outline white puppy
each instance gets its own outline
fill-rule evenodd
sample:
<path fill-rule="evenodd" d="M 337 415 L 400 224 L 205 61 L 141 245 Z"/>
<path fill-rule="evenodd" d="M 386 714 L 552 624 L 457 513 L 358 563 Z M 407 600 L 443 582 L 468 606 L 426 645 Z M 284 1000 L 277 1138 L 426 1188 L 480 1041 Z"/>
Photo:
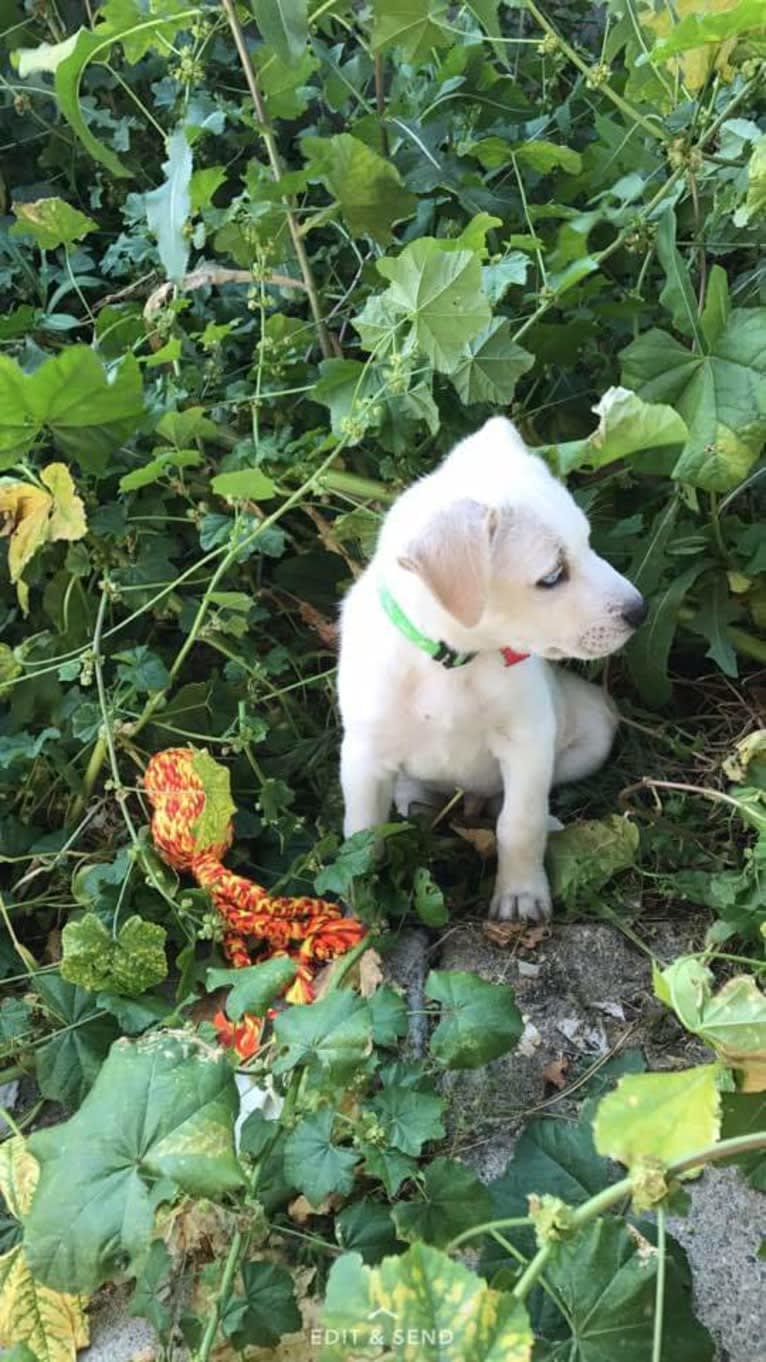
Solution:
<path fill-rule="evenodd" d="M 411 801 L 434 791 L 504 796 L 497 826 L 498 872 L 489 914 L 502 919 L 545 919 L 551 911 L 550 891 L 543 865 L 551 785 L 584 777 L 605 762 L 618 718 L 600 689 L 544 660 L 602 658 L 623 644 L 645 617 L 647 607 L 638 591 L 589 547 L 589 523 L 568 492 L 526 448 L 514 427 L 505 418 L 494 418 L 456 447 L 436 471 L 414 485 L 397 500 L 385 519 L 373 560 L 346 597 L 342 612 L 339 697 L 344 729 L 341 764 L 346 836 L 386 821 L 393 799 L 405 815 Z"/>

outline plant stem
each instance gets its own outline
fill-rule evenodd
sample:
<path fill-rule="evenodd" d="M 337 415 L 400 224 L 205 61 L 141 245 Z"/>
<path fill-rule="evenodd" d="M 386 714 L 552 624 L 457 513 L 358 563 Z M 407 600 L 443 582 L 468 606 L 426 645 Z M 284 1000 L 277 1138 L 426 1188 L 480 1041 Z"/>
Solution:
<path fill-rule="evenodd" d="M 233 1236 L 222 1274 L 220 1286 L 199 1347 L 193 1356 L 193 1362 L 207 1362 L 215 1341 L 222 1312 L 222 1305 L 229 1296 L 239 1263 L 239 1257 L 242 1246 L 242 1234 L 238 1229 Z"/>
<path fill-rule="evenodd" d="M 260 131 L 264 141 L 274 180 L 278 182 L 282 178 L 283 170 L 276 141 L 261 94 L 242 28 L 236 11 L 235 0 L 220 0 L 231 30 L 242 68 L 255 109 Z M 287 199 L 284 199 L 286 219 L 308 297 L 321 349 L 325 358 L 330 358 L 339 353 L 339 347 L 333 344 L 323 319 L 317 290 L 309 260 L 297 222 Z"/>
<path fill-rule="evenodd" d="M 447 1252 L 451 1252 L 459 1245 L 471 1238 L 500 1229 L 528 1225 L 532 1223 L 530 1217 L 515 1217 L 495 1220 L 474 1226 L 455 1237 L 448 1245 Z"/>
<path fill-rule="evenodd" d="M 334 491 L 341 494 L 370 500 L 393 501 L 396 495 L 395 491 L 378 481 L 347 472 L 330 469 L 318 478 L 318 485 L 321 490 Z"/>
<path fill-rule="evenodd" d="M 683 1173 L 720 1159 L 758 1151 L 766 1148 L 766 1130 L 739 1137 L 734 1137 L 703 1149 L 668 1166 L 666 1172 L 668 1180 L 679 1177 Z M 604 1189 L 572 1211 L 569 1223 L 569 1232 L 573 1234 L 621 1200 L 630 1197 L 633 1191 L 633 1175 L 631 1174 Z M 523 1300 L 541 1275 L 557 1242 L 548 1239 L 537 1251 L 511 1293 L 518 1300 Z M 492 1223 L 483 1227 L 485 1232 L 491 1231 Z M 497 1221 L 498 1226 L 505 1222 Z"/>
<path fill-rule="evenodd" d="M 231 543 L 211 577 L 196 613 L 193 623 L 169 670 L 169 682 L 163 691 L 155 692 L 146 703 L 139 717 L 131 728 L 129 736 L 133 739 L 144 728 L 158 708 L 165 703 L 168 694 L 189 653 L 195 644 L 218 584 L 240 553 L 303 498 L 309 489 L 316 484 L 321 477 L 327 464 L 336 456 L 337 451 L 333 451 L 320 466 L 272 515 L 267 517 L 250 533 L 236 543 Z"/>
<path fill-rule="evenodd" d="M 654 1327 L 651 1362 L 661 1362 L 665 1295 L 666 1244 L 665 1237 L 665 1211 L 661 1204 L 657 1209 L 657 1268 L 655 1294 Z"/>
<path fill-rule="evenodd" d="M 524 7 L 544 30 L 555 39 L 561 50 L 569 59 L 586 77 L 590 75 L 593 68 L 563 39 L 554 27 L 531 0 L 525 0 Z M 632 122 L 641 127 L 655 139 L 663 142 L 667 140 L 666 133 L 654 125 L 605 82 L 599 85 L 599 90 L 617 106 Z"/>

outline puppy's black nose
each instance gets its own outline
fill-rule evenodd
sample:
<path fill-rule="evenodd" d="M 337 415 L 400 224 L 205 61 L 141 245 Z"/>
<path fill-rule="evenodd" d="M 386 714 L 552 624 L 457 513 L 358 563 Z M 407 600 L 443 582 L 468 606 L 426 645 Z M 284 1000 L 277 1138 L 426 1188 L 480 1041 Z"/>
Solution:
<path fill-rule="evenodd" d="M 645 620 L 647 616 L 649 607 L 645 598 L 637 594 L 634 600 L 627 606 L 621 612 L 623 620 L 633 629 L 637 629 Z"/>

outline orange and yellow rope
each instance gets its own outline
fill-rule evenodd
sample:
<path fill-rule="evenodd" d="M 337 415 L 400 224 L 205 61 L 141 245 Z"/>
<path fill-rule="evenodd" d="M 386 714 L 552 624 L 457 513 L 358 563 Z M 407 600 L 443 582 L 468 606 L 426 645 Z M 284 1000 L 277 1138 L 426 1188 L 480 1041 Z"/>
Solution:
<path fill-rule="evenodd" d="M 209 894 L 224 923 L 223 948 L 231 963 L 238 968 L 277 955 L 287 955 L 297 964 L 297 974 L 286 994 L 287 1001 L 305 1003 L 313 999 L 313 975 L 318 966 L 343 954 L 363 937 L 365 928 L 358 920 L 345 918 L 338 905 L 312 897 L 272 896 L 261 886 L 227 869 L 221 862 L 234 839 L 231 821 L 219 834 L 217 842 L 201 844 L 195 829 L 205 811 L 207 796 L 204 784 L 194 766 L 195 754 L 192 749 L 174 748 L 153 755 L 145 769 L 144 786 L 153 809 L 151 832 L 155 846 L 166 863 L 179 872 L 189 872 Z M 236 1026 L 219 1013 L 215 1020 L 222 1043 L 233 1046 L 244 1058 L 256 1051 L 263 1020 L 246 1016 Z"/>

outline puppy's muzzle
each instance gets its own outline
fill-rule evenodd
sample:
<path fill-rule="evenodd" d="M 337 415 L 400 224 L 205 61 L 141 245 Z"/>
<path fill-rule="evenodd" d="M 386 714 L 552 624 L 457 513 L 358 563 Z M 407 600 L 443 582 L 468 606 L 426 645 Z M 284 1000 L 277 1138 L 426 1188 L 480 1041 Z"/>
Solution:
<path fill-rule="evenodd" d="M 647 616 L 649 608 L 648 604 L 644 597 L 637 593 L 635 598 L 626 606 L 621 610 L 621 618 L 631 629 L 636 630 L 642 625 Z"/>

